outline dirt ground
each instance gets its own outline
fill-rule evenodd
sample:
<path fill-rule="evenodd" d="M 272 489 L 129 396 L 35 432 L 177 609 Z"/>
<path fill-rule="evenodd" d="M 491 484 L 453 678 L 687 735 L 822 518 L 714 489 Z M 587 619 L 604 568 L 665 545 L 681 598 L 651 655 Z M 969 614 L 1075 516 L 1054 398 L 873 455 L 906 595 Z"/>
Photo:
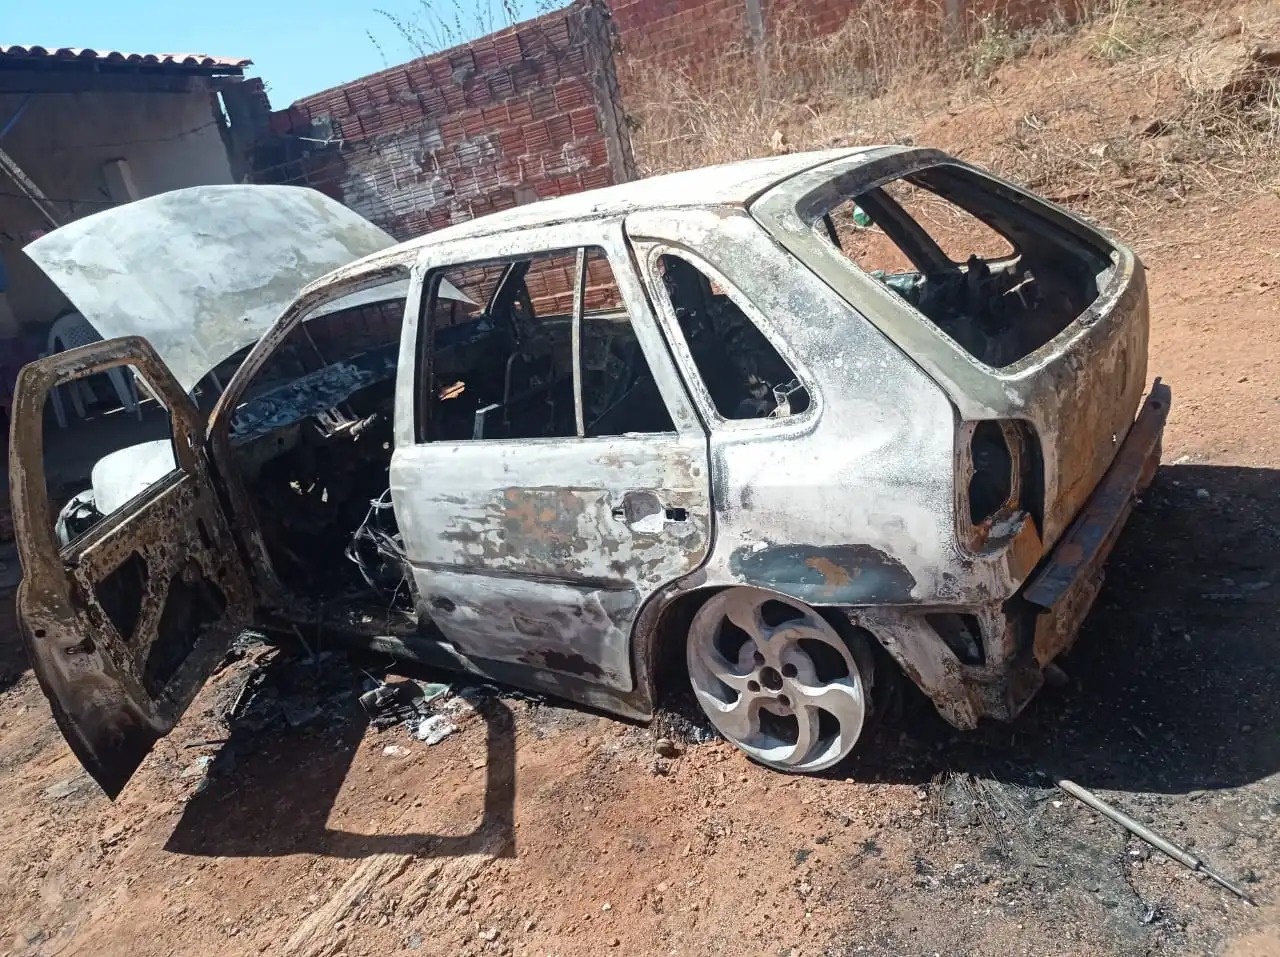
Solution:
<path fill-rule="evenodd" d="M 1172 384 L 1175 402 L 1162 469 L 1117 549 L 1102 596 L 1065 666 L 1069 682 L 1044 692 L 1016 723 L 957 734 L 916 700 L 880 729 L 861 762 L 847 776 L 792 779 L 757 767 L 680 715 L 688 704 L 676 693 L 657 728 L 645 728 L 521 698 L 485 694 L 460 717 L 460 730 L 435 746 L 369 727 L 357 703 L 361 665 L 333 655 L 318 664 L 254 653 L 223 670 L 113 805 L 86 779 L 60 738 L 6 618 L 0 642 L 0 946 L 13 955 L 467 954 L 1001 955 L 1280 954 L 1280 666 L 1274 617 L 1280 590 L 1280 353 L 1280 198 L 1265 195 L 1235 206 L 1205 198 L 1145 214 L 1137 243 L 1150 271 L 1153 322 L 1150 373 Z M 1244 882 L 1262 906 L 1254 910 L 1150 850 L 1050 787 L 1049 774 L 1073 777 Z M 227 728 L 221 717 L 251 676 L 320 716 L 256 721 L 251 708 Z M 975 130 L 950 118 L 930 141 L 959 148 Z M 668 734 L 681 754 L 659 758 L 654 740 Z"/>

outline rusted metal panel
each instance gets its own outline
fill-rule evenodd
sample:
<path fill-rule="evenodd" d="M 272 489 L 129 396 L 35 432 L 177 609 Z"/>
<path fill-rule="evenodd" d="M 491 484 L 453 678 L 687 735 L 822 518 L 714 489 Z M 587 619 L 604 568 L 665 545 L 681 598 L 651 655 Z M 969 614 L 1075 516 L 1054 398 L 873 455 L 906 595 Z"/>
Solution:
<path fill-rule="evenodd" d="M 916 581 L 900 560 L 881 550 L 864 544 L 838 544 L 828 545 L 798 544 L 784 545 L 768 544 L 763 548 L 743 548 L 730 556 L 730 569 L 745 581 L 754 581 L 815 604 L 874 605 L 911 603 Z"/>
<path fill-rule="evenodd" d="M 631 689 L 630 629 L 642 602 L 660 587 L 698 568 L 709 547 L 711 532 L 705 438 L 671 434 L 588 439 L 424 443 L 396 451 L 392 469 L 392 490 L 409 560 L 426 613 L 458 650 L 479 658 L 513 661 L 578 676 L 588 675 L 619 691 Z M 651 512 L 628 515 L 628 496 L 647 491 L 659 505 Z M 668 512 L 684 515 L 681 521 L 668 519 Z"/>
<path fill-rule="evenodd" d="M 203 419 L 145 339 L 123 338 L 82 347 L 34 363 L 22 369 L 15 392 L 10 451 L 13 513 L 24 577 L 18 593 L 19 626 L 36 674 L 72 750 L 109 795 L 115 795 L 156 741 L 170 730 L 237 632 L 253 621 L 253 594 L 200 448 Z M 43 463 L 43 414 L 47 392 L 52 388 L 126 363 L 138 370 L 171 414 L 177 469 L 60 552 L 54 536 Z"/>
<path fill-rule="evenodd" d="M 958 729 L 974 729 L 985 711 L 971 673 L 928 627 L 923 616 L 906 614 L 892 608 L 884 609 L 850 609 L 846 613 L 852 623 L 869 631 L 892 657 L 907 676 L 932 702 L 942 717 Z"/>
<path fill-rule="evenodd" d="M 1158 463 L 1163 429 L 1171 406 L 1171 389 L 1157 380 L 1116 459 L 1084 509 L 1060 542 L 1043 568 L 1031 580 L 1022 595 L 1029 602 L 1047 610 L 1036 630 L 1035 655 L 1042 665 L 1049 662 L 1069 646 L 1098 593 L 1103 580 L 1103 567 L 1133 509 L 1134 501 Z"/>
<path fill-rule="evenodd" d="M 980 620 L 987 661 L 981 666 L 965 666 L 937 639 L 923 614 L 904 609 L 849 609 L 850 620 L 874 634 L 918 687 L 928 695 L 944 718 L 961 729 L 973 727 L 981 715 L 1007 721 L 1017 715 L 1042 683 L 1041 669 L 1071 646 L 1104 581 L 1102 568 L 1132 509 L 1135 497 L 1150 479 L 1159 460 L 1161 434 L 1170 406 L 1170 389 L 1157 382 L 1112 467 L 1084 511 L 1021 594 L 1024 602 L 966 609 Z M 1026 646 L 1024 624 L 1034 635 L 1030 648 Z"/>
<path fill-rule="evenodd" d="M 452 643 L 479 658 L 522 662 L 532 668 L 580 677 L 598 671 L 597 681 L 618 691 L 632 690 L 631 632 L 642 605 L 658 590 L 698 568 L 709 550 L 712 531 L 706 437 L 678 378 L 635 272 L 619 221 L 605 217 L 592 222 L 519 231 L 493 239 L 446 242 L 430 248 L 415 268 L 414 290 L 421 296 L 424 276 L 437 266 L 588 246 L 604 249 L 649 369 L 675 426 L 675 433 L 505 441 L 418 442 L 414 378 L 402 375 L 397 395 L 396 444 L 391 473 L 392 495 L 424 611 Z M 403 333 L 401 363 L 418 361 L 421 309 L 411 301 Z M 558 606 L 566 614 L 562 622 L 549 613 Z"/>
<path fill-rule="evenodd" d="M 941 164 L 958 167 L 981 177 L 1012 202 L 1024 205 L 1069 235 L 1097 238 L 1097 232 L 1074 215 L 1009 183 L 935 150 L 898 148 L 844 158 L 784 180 L 750 205 L 751 212 L 783 246 L 815 272 L 941 386 L 963 420 L 1000 419 L 1029 421 L 1043 444 L 1045 475 L 1045 513 L 1041 537 L 1046 548 L 1054 545 L 1111 462 L 1137 410 L 1146 382 L 1148 307 L 1143 266 L 1131 250 L 1115 243 L 1112 265 L 1099 279 L 1099 296 L 1071 325 L 1044 347 L 999 370 L 980 363 L 885 284 L 858 269 L 804 223 L 802 209 L 817 202 L 836 176 L 842 176 L 841 193 L 853 193 Z"/>
<path fill-rule="evenodd" d="M 1135 374 L 1145 370 L 1146 307 L 1140 272 L 1114 271 L 1119 278 L 1061 356 L 1020 370 L 1020 393 L 964 373 L 975 364 L 952 345 L 944 355 L 935 342 L 921 359 L 894 347 L 910 341 L 877 299 L 884 287 L 848 302 L 802 260 L 776 256 L 746 215 L 727 210 L 634 213 L 626 223 L 682 373 L 705 419 L 712 422 L 712 467 L 717 539 L 705 571 L 711 584 L 751 583 L 817 604 L 841 605 L 873 633 L 947 718 L 959 727 L 971 727 L 981 715 L 1011 718 L 1040 684 L 1039 670 L 1017 656 L 1019 622 L 1007 620 L 1001 609 L 1039 562 L 1046 547 L 1036 523 L 1016 508 L 1022 487 L 1016 479 L 998 521 L 983 523 L 975 541 L 960 540 L 958 515 L 968 506 L 959 484 L 968 450 L 956 447 L 969 434 L 955 415 L 1029 420 L 1042 429 L 1046 470 L 1056 469 L 1062 457 L 1078 454 L 1086 464 L 1073 481 L 1090 490 L 1097 464 L 1109 464 L 1116 435 L 1127 432 Z M 740 303 L 788 360 L 815 400 L 801 416 L 745 423 L 720 420 L 699 380 L 653 263 L 666 251 L 694 261 Z M 928 626 L 923 613 L 935 607 L 977 614 L 991 655 L 981 667 L 962 665 Z M 1078 489 L 1049 488 L 1057 497 L 1047 523 L 1059 529 Z M 1026 450 L 1016 427 L 1003 424 L 1014 470 L 1022 475 Z M 937 162 L 937 156 L 897 152 L 881 173 L 907 161 Z M 1073 633 L 1081 617 L 1068 615 L 1063 627 Z M 851 167 L 877 158 L 871 154 L 844 161 Z M 822 166 L 799 179 L 830 175 Z M 1069 428 L 1058 426 L 1075 415 L 1081 420 Z M 1035 397 L 1030 407 L 1014 396 Z"/>
<path fill-rule="evenodd" d="M 1105 550 L 1124 523 L 1144 477 L 1152 471 L 1152 458 L 1158 459 L 1161 437 L 1171 404 L 1171 388 L 1157 380 L 1150 392 L 1141 412 L 1110 469 L 1094 491 L 1087 506 L 1059 543 L 1046 567 L 1039 571 L 1024 593 L 1027 600 L 1046 608 L 1052 608 L 1078 577 L 1080 569 L 1097 560 L 1105 558 Z"/>
<path fill-rule="evenodd" d="M 609 588 L 580 581 L 572 570 L 565 568 L 562 581 L 514 579 L 495 582 L 483 574 L 431 568 L 418 576 L 421 586 L 432 590 L 424 599 L 433 620 L 456 650 L 472 659 L 518 663 L 533 670 L 553 672 L 582 678 L 620 691 L 630 691 L 629 629 L 637 609 L 638 595 L 632 587 Z"/>
<path fill-rule="evenodd" d="M 954 413 L 943 391 L 799 261 L 783 255 L 765 231 L 741 210 L 635 213 L 627 221 L 650 292 L 680 368 L 704 419 L 712 423 L 711 460 L 717 539 L 707 570 L 712 584 L 754 584 L 818 604 L 913 604 L 983 598 L 999 582 L 973 574 L 957 543 L 952 500 Z M 719 416 L 704 386 L 657 271 L 657 258 L 668 253 L 689 260 L 725 291 L 767 337 L 810 393 L 810 407 L 796 416 L 728 421 Z"/>

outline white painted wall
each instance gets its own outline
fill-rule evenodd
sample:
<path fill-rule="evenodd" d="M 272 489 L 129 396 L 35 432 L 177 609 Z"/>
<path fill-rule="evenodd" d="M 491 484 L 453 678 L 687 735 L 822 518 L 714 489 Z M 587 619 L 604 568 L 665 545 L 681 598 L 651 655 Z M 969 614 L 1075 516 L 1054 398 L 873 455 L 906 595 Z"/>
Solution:
<path fill-rule="evenodd" d="M 232 183 L 231 167 L 215 118 L 213 102 L 209 93 L 80 93 L 72 94 L 36 94 L 17 123 L 0 143 L 52 201 L 77 200 L 73 203 L 56 202 L 58 208 L 78 218 L 131 198 L 123 193 L 130 178 L 139 198 L 191 185 Z M 10 280 L 6 303 L 24 332 L 38 332 L 70 304 L 21 251 L 34 230 L 47 229 L 45 222 L 6 177 L 0 176 L 0 253 Z M 0 94 L 0 128 L 21 104 L 24 95 Z M 119 160 L 125 160 L 128 177 L 121 178 Z M 14 330 L 0 328 L 0 336 L 12 335 Z"/>

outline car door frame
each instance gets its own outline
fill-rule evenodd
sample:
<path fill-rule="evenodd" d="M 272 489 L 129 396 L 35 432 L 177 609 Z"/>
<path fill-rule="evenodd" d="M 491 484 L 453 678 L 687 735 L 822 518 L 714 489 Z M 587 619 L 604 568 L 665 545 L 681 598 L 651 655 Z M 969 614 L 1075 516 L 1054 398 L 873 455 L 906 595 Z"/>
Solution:
<path fill-rule="evenodd" d="M 73 752 L 109 796 L 114 798 L 155 743 L 172 729 L 238 633 L 254 623 L 253 585 L 224 508 L 219 482 L 204 451 L 205 419 L 145 338 L 123 336 L 63 352 L 28 365 L 18 375 L 11 421 L 10 478 L 15 537 L 24 574 L 17 596 L 19 629 L 38 681 Z M 176 468 L 62 548 L 54 533 L 44 458 L 44 411 L 50 390 L 122 366 L 135 366 L 170 417 Z M 136 557 L 140 559 L 142 584 L 135 611 L 112 618 L 96 588 Z M 191 647 L 176 665 L 166 632 L 187 630 L 164 616 L 183 599 L 206 616 Z M 181 544 L 166 532 L 176 524 L 187 533 Z M 116 627 L 132 620 L 127 637 Z M 167 661 L 151 662 L 155 654 L 170 656 Z M 210 615 L 220 596 L 222 607 Z"/>
<path fill-rule="evenodd" d="M 420 396 L 428 386 L 430 367 L 427 314 L 433 274 L 445 268 L 542 253 L 598 248 L 605 252 L 644 357 L 673 424 L 672 439 L 698 451 L 697 481 L 703 483 L 705 545 L 695 563 L 675 580 L 687 578 L 705 563 L 714 539 L 714 513 L 707 462 L 708 434 L 684 385 L 647 296 L 620 218 L 602 218 L 539 226 L 494 236 L 469 237 L 426 246 L 413 267 L 401 349 L 400 368 L 414 370 L 413 377 L 404 376 L 396 395 L 395 456 L 405 460 L 404 452 L 437 444 L 424 439 Z M 637 653 L 635 635 L 650 618 L 646 611 L 673 583 L 665 582 L 648 590 L 630 613 L 623 634 L 626 674 L 601 675 L 589 667 L 578 675 L 546 668 L 545 656 L 531 646 L 521 658 L 526 666 L 505 678 L 606 709 L 641 715 L 649 708 L 648 665 L 644 655 Z M 582 442 L 603 445 L 625 441 L 625 437 L 600 436 L 485 441 L 486 447 L 547 447 L 547 443 Z M 449 641 L 448 613 L 458 605 L 454 599 L 429 594 L 420 595 L 425 610 Z M 418 534 L 411 508 L 396 506 L 407 550 L 411 555 L 420 550 L 410 538 Z M 499 588 L 519 578 L 508 573 L 477 574 Z M 396 463 L 393 457 L 393 496 L 396 492 Z M 574 364 L 580 371 L 580 358 L 575 349 Z"/>
<path fill-rule="evenodd" d="M 324 306 L 403 279 L 398 273 L 409 270 L 415 255 L 396 247 L 322 277 L 305 286 L 253 348 L 227 384 L 209 416 L 206 439 L 214 461 L 227 464 L 220 470 L 229 512 L 252 573 L 261 608 L 278 624 L 294 625 L 314 617 L 314 610 L 297 601 L 278 576 L 252 502 L 252 497 L 241 473 L 234 466 L 234 449 L 231 438 L 231 424 L 242 395 L 278 349 L 302 322 L 322 313 Z M 396 376 L 399 383 L 404 367 L 398 359 Z M 413 295 L 412 271 L 407 296 Z"/>

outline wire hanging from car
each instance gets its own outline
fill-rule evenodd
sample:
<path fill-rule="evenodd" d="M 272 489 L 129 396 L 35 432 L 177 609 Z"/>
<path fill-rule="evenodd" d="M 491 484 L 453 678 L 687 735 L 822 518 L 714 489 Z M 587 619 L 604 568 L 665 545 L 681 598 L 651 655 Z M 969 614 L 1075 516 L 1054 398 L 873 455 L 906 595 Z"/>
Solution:
<path fill-rule="evenodd" d="M 344 554 L 355 565 L 368 585 L 379 594 L 397 596 L 406 583 L 407 560 L 399 531 L 395 528 L 394 508 L 391 496 L 391 489 L 387 489 L 382 495 L 370 501 L 370 507 L 363 521 L 354 533 Z M 386 526 L 390 518 L 392 531 Z"/>

